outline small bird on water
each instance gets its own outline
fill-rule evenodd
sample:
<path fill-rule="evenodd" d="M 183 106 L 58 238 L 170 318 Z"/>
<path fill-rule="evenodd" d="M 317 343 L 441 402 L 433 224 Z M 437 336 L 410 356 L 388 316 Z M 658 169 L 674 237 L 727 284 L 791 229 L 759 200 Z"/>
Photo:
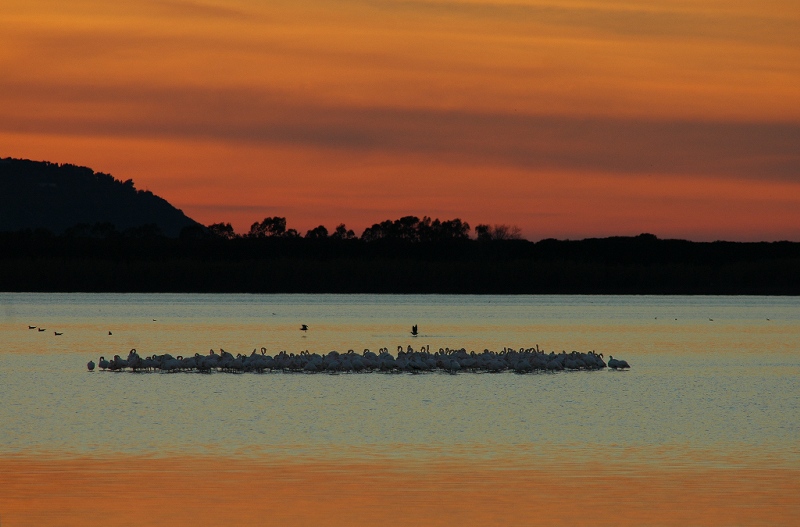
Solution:
<path fill-rule="evenodd" d="M 608 367 L 612 369 L 625 369 L 630 367 L 626 360 L 622 360 L 614 359 L 613 356 L 609 356 Z"/>
<path fill-rule="evenodd" d="M 308 325 L 304 324 L 302 324 L 300 330 L 304 332 L 307 332 L 309 328 L 308 329 Z"/>
<path fill-rule="evenodd" d="M 418 327 L 417 325 L 413 325 L 411 331 L 412 336 L 417 336 L 418 334 Z"/>
<path fill-rule="evenodd" d="M 91 360 L 87 363 L 87 367 L 89 371 L 94 371 L 95 367 L 95 363 Z"/>

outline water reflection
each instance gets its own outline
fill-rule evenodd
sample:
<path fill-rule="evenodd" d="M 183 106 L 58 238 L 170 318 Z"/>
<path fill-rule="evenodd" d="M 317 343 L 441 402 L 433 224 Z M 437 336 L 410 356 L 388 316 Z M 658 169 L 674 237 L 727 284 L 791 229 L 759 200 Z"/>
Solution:
<path fill-rule="evenodd" d="M 620 473 L 600 460 L 580 467 L 551 464 L 520 465 L 510 458 L 493 466 L 464 459 L 419 464 L 400 461 L 362 462 L 355 458 L 342 463 L 310 458 L 302 462 L 284 463 L 209 457 L 181 457 L 156 460 L 145 458 L 46 460 L 14 456 L 0 461 L 0 508 L 4 525 L 25 526 L 57 525 L 82 527 L 135 525 L 170 526 L 273 525 L 296 526 L 341 525 L 702 525 L 792 525 L 800 512 L 797 495 L 800 472 L 796 469 L 746 467 L 673 470 L 644 467 L 636 473 Z"/>

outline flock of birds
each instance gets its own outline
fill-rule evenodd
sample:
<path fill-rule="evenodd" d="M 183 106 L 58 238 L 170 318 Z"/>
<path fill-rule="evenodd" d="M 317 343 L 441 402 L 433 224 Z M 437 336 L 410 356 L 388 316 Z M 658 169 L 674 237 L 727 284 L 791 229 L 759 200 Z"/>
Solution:
<path fill-rule="evenodd" d="M 42 332 L 47 331 L 46 328 L 43 328 L 35 326 L 30 326 L 29 324 L 28 329 L 31 330 L 38 330 L 38 332 Z M 59 336 L 63 335 L 63 332 L 54 331 L 54 336 Z"/>
<path fill-rule="evenodd" d="M 398 345 L 396 358 L 387 348 L 382 348 L 376 353 L 366 349 L 361 354 L 349 349 L 345 354 L 333 350 L 326 354 L 310 353 L 307 349 L 296 354 L 282 351 L 273 356 L 267 354 L 267 349 L 254 350 L 250 355 L 232 354 L 222 349 L 217 352 L 213 349 L 204 355 L 197 353 L 188 357 L 166 354 L 141 357 L 135 349 L 130 350 L 126 359 L 116 354 L 111 361 L 101 356 L 97 366 L 93 361 L 88 361 L 87 368 L 92 372 L 98 365 L 101 370 L 145 372 L 230 372 L 234 373 L 275 371 L 282 372 L 327 373 L 370 372 L 401 372 L 416 373 L 440 371 L 454 374 L 460 372 L 483 372 L 496 373 L 510 371 L 518 373 L 528 373 L 536 371 L 597 370 L 608 367 L 612 369 L 626 369 L 630 367 L 626 361 L 610 357 L 606 364 L 603 355 L 590 351 L 585 353 L 576 351 L 556 353 L 540 351 L 539 347 L 514 349 L 506 348 L 498 352 L 488 350 L 478 353 L 464 349 L 441 348 L 432 353 L 429 346 L 422 346 L 416 350 L 410 345 L 405 349 Z M 418 329 L 415 324 L 412 329 L 412 336 L 418 336 Z M 304 323 L 300 329 L 306 333 L 309 328 Z"/>

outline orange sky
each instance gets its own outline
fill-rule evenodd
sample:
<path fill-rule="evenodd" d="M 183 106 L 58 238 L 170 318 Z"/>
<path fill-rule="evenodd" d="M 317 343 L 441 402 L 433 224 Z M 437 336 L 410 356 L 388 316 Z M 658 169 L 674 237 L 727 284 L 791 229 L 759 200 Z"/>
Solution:
<path fill-rule="evenodd" d="M 623 0 L 619 1 L 575 0 L 326 0 L 258 2 L 254 0 L 152 0 L 106 1 L 4 0 L 0 5 L 0 155 L 87 165 L 157 193 L 202 223 L 231 221 L 240 233 L 265 216 L 282 215 L 301 233 L 321 223 L 331 228 L 342 221 L 359 233 L 373 223 L 409 214 L 519 225 L 529 240 L 647 233 L 700 240 L 800 240 L 800 4 L 795 0 Z"/>

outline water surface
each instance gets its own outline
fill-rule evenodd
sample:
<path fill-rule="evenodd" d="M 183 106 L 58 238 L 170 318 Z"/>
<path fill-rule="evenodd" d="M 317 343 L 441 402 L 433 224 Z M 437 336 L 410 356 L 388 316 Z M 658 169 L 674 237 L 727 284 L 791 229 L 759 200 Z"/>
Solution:
<path fill-rule="evenodd" d="M 798 510 L 800 459 L 800 299 L 789 297 L 691 297 L 519 296 L 1 294 L 3 350 L 0 354 L 0 483 L 8 490 L 0 502 L 2 525 L 139 525 L 124 513 L 93 523 L 76 503 L 85 493 L 125 492 L 143 499 L 158 499 L 153 474 L 187 492 L 215 492 L 222 511 L 219 516 L 197 517 L 187 505 L 168 517 L 147 516 L 147 524 L 266 524 L 239 511 L 236 488 L 256 485 L 294 504 L 288 510 L 261 500 L 254 508 L 272 511 L 276 524 L 351 524 L 338 504 L 339 492 L 382 489 L 376 500 L 353 502 L 351 511 L 368 523 L 449 525 L 456 516 L 461 524 L 530 524 L 536 496 L 562 505 L 561 512 L 538 516 L 541 523 L 682 525 L 688 517 L 704 514 L 701 525 L 731 524 L 730 518 L 750 519 L 739 524 L 785 524 Z M 268 353 L 390 348 L 409 345 L 476 350 L 538 346 L 549 351 L 591 350 L 629 360 L 631 371 L 476 374 L 147 374 L 86 372 L 86 361 L 137 349 L 141 356 L 167 352 L 180 356 L 222 348 L 235 354 L 266 346 Z M 622 489 L 640 501 L 628 514 L 592 512 L 592 507 Z M 319 492 L 316 510 L 330 511 L 324 516 L 297 512 L 307 498 L 296 494 L 298 480 Z M 37 489 L 72 496 L 55 505 L 37 502 Z M 689 487 L 700 500 L 692 506 L 679 500 Z M 27 520 L 22 512 L 37 507 L 44 512 Z M 415 503 L 414 513 L 390 496 Z M 419 324 L 420 337 L 410 337 L 411 324 Z M 227 479 L 233 487 L 218 487 L 217 478 Z M 735 501 L 736 514 L 721 513 Z M 478 499 L 478 488 L 493 500 Z M 29 324 L 48 331 L 27 330 Z"/>

